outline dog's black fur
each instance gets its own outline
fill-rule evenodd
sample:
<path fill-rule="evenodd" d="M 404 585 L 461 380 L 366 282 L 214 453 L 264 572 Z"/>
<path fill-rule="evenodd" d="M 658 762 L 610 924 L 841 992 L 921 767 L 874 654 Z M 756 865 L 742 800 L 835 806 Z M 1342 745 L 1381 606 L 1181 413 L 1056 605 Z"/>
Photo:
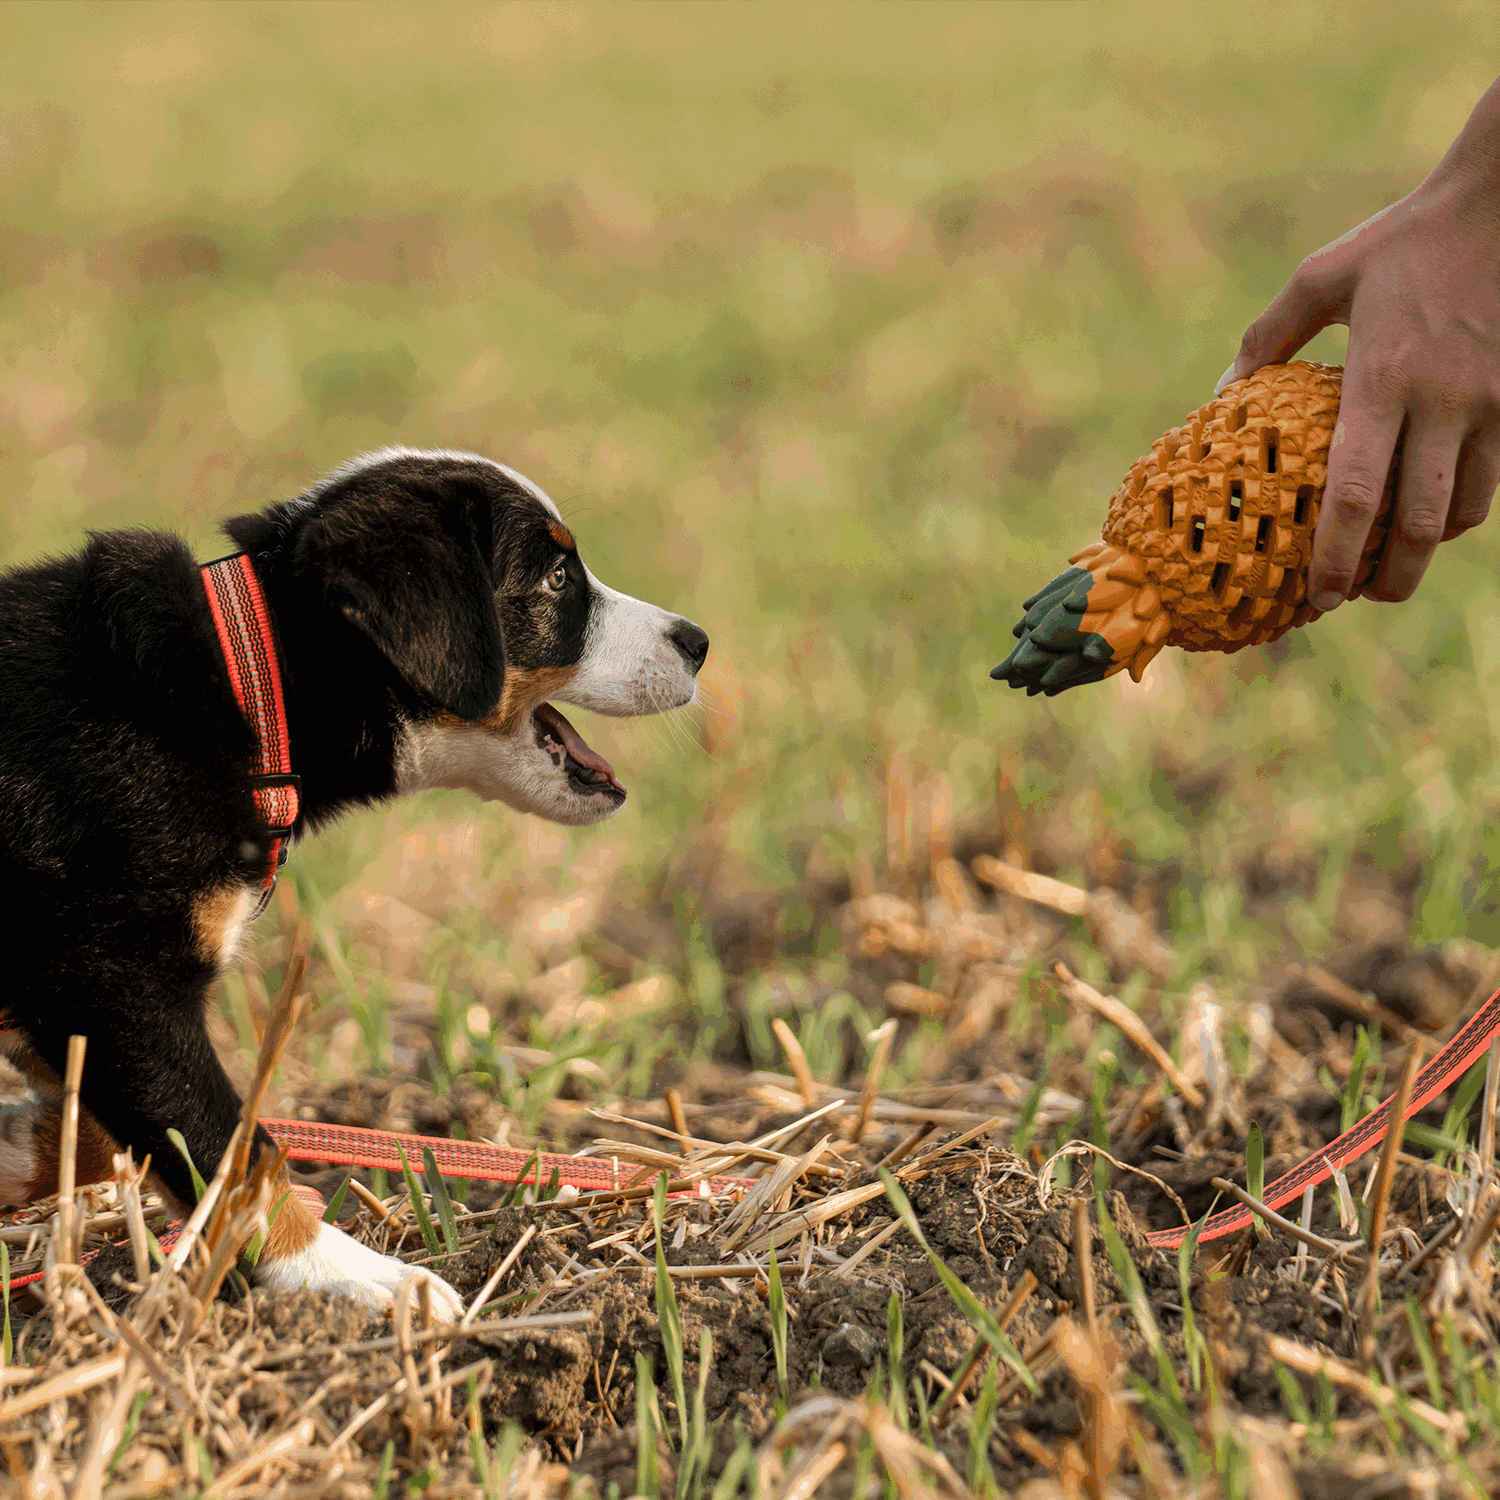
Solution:
<path fill-rule="evenodd" d="M 0 574 L 0 861 L 8 876 L 5 1008 L 36 1054 L 60 1075 L 70 1033 L 89 1037 L 81 1099 L 105 1130 L 140 1161 L 148 1152 L 163 1183 L 185 1204 L 194 1196 L 187 1167 L 166 1136 L 175 1125 L 205 1175 L 217 1164 L 237 1121 L 241 1104 L 209 1042 L 204 1010 L 218 963 L 195 932 L 195 906 L 210 892 L 263 883 L 269 841 L 247 789 L 253 739 L 230 688 L 197 564 L 179 539 L 143 531 L 94 534 L 79 554 Z M 341 475 L 303 497 L 227 523 L 234 544 L 249 553 L 272 610 L 280 646 L 293 768 L 303 787 L 297 836 L 347 809 L 392 795 L 402 729 L 441 720 L 481 721 L 499 704 L 507 670 L 577 662 L 589 624 L 588 579 L 565 528 L 509 471 L 461 456 L 400 455 Z M 537 580 L 565 567 L 570 588 L 539 594 Z"/>

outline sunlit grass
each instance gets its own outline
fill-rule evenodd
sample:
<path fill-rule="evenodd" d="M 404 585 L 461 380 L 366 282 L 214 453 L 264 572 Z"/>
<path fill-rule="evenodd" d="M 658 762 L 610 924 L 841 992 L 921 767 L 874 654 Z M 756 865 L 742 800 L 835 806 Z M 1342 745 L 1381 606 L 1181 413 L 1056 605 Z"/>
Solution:
<path fill-rule="evenodd" d="M 587 724 L 633 792 L 607 831 L 538 833 L 505 811 L 442 795 L 352 820 L 297 851 L 286 879 L 326 944 L 330 991 L 360 1022 L 372 1066 L 391 1003 L 367 957 L 345 955 L 350 893 L 402 829 L 424 821 L 472 824 L 487 900 L 446 924 L 395 977 L 463 987 L 479 959 L 525 983 L 539 962 L 511 928 L 526 895 L 578 889 L 577 864 L 603 839 L 619 841 L 621 887 L 705 899 L 697 868 L 784 895 L 793 928 L 800 886 L 886 846 L 888 764 L 947 781 L 956 822 L 1050 851 L 1073 876 L 1099 844 L 1180 873 L 1169 895 L 1183 964 L 1243 983 L 1282 938 L 1247 910 L 1239 869 L 1264 846 L 1315 867 L 1310 891 L 1285 903 L 1294 944 L 1326 950 L 1348 859 L 1420 863 L 1415 938 L 1500 937 L 1495 834 L 1497 544 L 1488 530 L 1443 550 L 1417 600 L 1398 609 L 1359 603 L 1274 647 L 1230 658 L 1160 658 L 1143 690 L 1119 684 L 1031 701 L 989 682 L 1021 600 L 1097 531 L 1107 497 L 1137 452 L 1206 396 L 1246 323 L 1306 252 L 1405 191 L 1431 165 L 1484 85 L 1500 22 L 1485 8 L 1441 5 L 1442 25 L 1399 6 L 1276 10 L 1274 26 L 1209 27 L 1196 9 L 1029 6 L 541 7 L 288 7 L 246 6 L 9 6 L 2 18 L 0 302 L 0 545 L 8 562 L 76 544 L 86 526 L 172 524 L 210 556 L 218 518 L 292 493 L 353 452 L 391 441 L 470 446 L 517 464 L 556 496 L 601 577 L 696 617 L 713 635 L 702 706 L 668 719 Z M 247 996 L 227 1005 L 242 1042 L 254 1032 Z M 1337 330 L 1309 350 L 1337 358 Z"/>

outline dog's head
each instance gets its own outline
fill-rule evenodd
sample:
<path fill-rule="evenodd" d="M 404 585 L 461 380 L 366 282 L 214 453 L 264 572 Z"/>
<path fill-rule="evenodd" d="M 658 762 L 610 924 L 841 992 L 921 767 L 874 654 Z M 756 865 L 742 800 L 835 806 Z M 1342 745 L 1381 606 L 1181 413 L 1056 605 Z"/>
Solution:
<path fill-rule="evenodd" d="M 652 714 L 691 703 L 709 639 L 695 623 L 602 585 L 581 560 L 576 540 L 545 492 L 504 465 L 468 453 L 387 449 L 349 463 L 307 495 L 296 544 L 298 570 L 317 575 L 334 606 L 371 638 L 401 675 L 418 703 L 399 732 L 396 789 L 461 788 L 560 823 L 583 826 L 617 812 L 627 794 L 613 771 L 548 699 L 615 716 Z"/>

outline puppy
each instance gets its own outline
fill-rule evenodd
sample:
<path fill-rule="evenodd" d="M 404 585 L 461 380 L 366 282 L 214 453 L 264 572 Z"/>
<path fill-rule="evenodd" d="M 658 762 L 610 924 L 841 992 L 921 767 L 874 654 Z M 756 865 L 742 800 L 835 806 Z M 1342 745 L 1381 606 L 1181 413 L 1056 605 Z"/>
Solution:
<path fill-rule="evenodd" d="M 210 1044 L 204 1016 L 211 984 L 234 956 L 288 843 L 349 810 L 425 788 L 459 788 L 562 824 L 591 825 L 619 811 L 627 791 L 553 702 L 617 716 L 651 714 L 691 703 L 709 639 L 694 622 L 611 590 L 592 575 L 551 499 L 512 469 L 473 454 L 391 448 L 353 461 L 301 497 L 226 523 L 240 555 L 202 571 L 178 538 L 142 531 L 94 534 L 77 555 L 0 573 L 0 867 L 7 871 L 8 981 L 3 997 L 13 1055 L 54 1099 L 70 1033 L 89 1037 L 80 1098 L 92 1120 L 79 1142 L 79 1181 L 108 1177 L 114 1142 L 151 1161 L 164 1188 L 184 1206 L 194 1199 L 188 1169 L 166 1132 L 179 1129 L 199 1170 L 210 1176 L 230 1141 L 242 1106 Z M 383 1309 L 409 1269 L 322 1223 L 292 1194 L 273 1221 L 256 1272 L 261 1284 L 340 1289 Z M 0 1120 L 0 1203 L 20 1205 L 57 1190 L 57 1129 L 45 1099 L 39 1113 Z M 459 1310 L 450 1288 L 433 1278 L 439 1310 Z M 223 592 L 226 572 L 245 596 Z"/>

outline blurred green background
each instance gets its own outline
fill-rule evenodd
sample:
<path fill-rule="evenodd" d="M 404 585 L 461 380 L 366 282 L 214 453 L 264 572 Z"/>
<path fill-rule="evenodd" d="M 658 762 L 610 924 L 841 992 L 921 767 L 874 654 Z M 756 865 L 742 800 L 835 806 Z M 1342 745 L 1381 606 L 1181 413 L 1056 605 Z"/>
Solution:
<path fill-rule="evenodd" d="M 471 448 L 519 467 L 556 497 L 604 580 L 694 617 L 713 635 L 705 706 L 670 721 L 580 721 L 633 791 L 627 810 L 602 830 L 565 834 L 450 796 L 356 819 L 295 855 L 292 889 L 329 927 L 375 911 L 384 890 L 421 915 L 422 892 L 402 886 L 402 830 L 433 829 L 459 884 L 428 904 L 407 968 L 444 963 L 455 940 L 522 979 L 559 957 L 542 941 L 518 955 L 514 924 L 594 880 L 642 898 L 761 910 L 783 946 L 811 945 L 801 891 L 857 870 L 884 882 L 922 860 L 927 841 L 973 830 L 1073 879 L 1108 879 L 1111 858 L 1171 868 L 1174 927 L 1190 961 L 1249 979 L 1264 940 L 1243 914 L 1256 879 L 1286 884 L 1292 936 L 1311 951 L 1327 943 L 1331 891 L 1352 857 L 1409 872 L 1418 938 L 1500 938 L 1500 886 L 1492 876 L 1500 683 L 1495 526 L 1445 548 L 1411 604 L 1358 603 L 1271 648 L 1227 658 L 1160 657 L 1147 679 L 1031 701 L 989 681 L 1021 601 L 1098 531 L 1107 498 L 1137 453 L 1208 396 L 1244 330 L 1304 255 L 1412 188 L 1437 160 L 1496 71 L 1500 14 L 1492 5 L 698 4 L 51 4 L 0 7 L 0 546 L 8 564 L 76 544 L 85 528 L 168 524 L 213 556 L 219 518 L 292 494 L 351 454 L 391 442 Z M 612 976 L 651 969 L 645 940 L 617 943 Z M 1339 359 L 1341 330 L 1308 351 Z"/>

